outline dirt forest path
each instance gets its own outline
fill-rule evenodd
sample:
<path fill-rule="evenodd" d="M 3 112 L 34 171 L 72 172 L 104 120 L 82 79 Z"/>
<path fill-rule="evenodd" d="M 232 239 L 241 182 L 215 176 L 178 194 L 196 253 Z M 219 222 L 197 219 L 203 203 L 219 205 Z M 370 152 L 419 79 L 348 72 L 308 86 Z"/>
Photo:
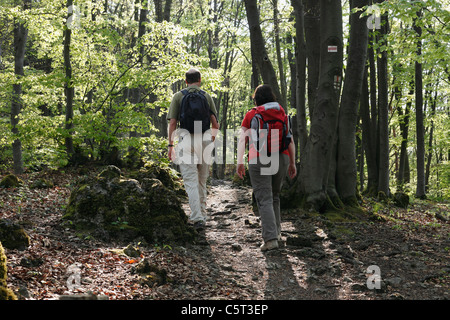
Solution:
<path fill-rule="evenodd" d="M 259 248 L 262 242 L 259 218 L 253 212 L 251 202 L 251 187 L 237 186 L 230 181 L 212 180 L 208 186 L 208 199 L 207 208 L 209 216 L 204 233 L 196 242 L 182 246 L 136 241 L 130 244 L 107 242 L 88 237 L 67 226 L 62 219 L 75 175 L 68 172 L 53 176 L 54 186 L 43 189 L 29 189 L 29 177 L 23 176 L 25 187 L 13 189 L 0 189 L 0 206 L 2 218 L 11 219 L 21 224 L 30 237 L 32 245 L 23 251 L 6 249 L 8 264 L 8 285 L 21 299 L 34 300 L 59 299 L 62 295 L 85 294 L 91 293 L 112 300 L 224 300 L 241 299 L 264 300 L 359 300 L 409 299 L 440 300 L 449 298 L 449 265 L 450 231 L 449 222 L 435 218 L 449 211 L 449 204 L 420 201 L 414 203 L 407 209 L 376 207 L 375 201 L 361 204 L 384 219 L 340 220 L 333 214 L 324 215 L 297 209 L 282 210 L 282 235 L 285 245 L 278 249 L 264 253 Z M 78 268 L 79 283 L 72 289 L 68 284 L 74 265 Z M 368 288 L 368 279 L 377 280 L 367 270 L 370 266 L 378 268 L 380 282 L 371 281 L 372 288 Z M 146 265 L 150 273 L 138 273 Z M 189 213 L 188 204 L 184 202 L 184 209 Z M 138 250 L 125 250 L 127 246 Z"/>
<path fill-rule="evenodd" d="M 251 188 L 234 186 L 228 181 L 215 181 L 210 189 L 208 204 L 209 218 L 205 232 L 205 246 L 208 254 L 221 270 L 226 279 L 241 290 L 240 297 L 257 300 L 268 299 L 303 299 L 307 297 L 312 300 L 316 295 L 314 291 L 306 292 L 308 287 L 306 284 L 307 268 L 296 256 L 289 254 L 285 248 L 264 253 L 259 248 L 262 243 L 261 230 L 259 219 L 253 212 L 251 204 Z M 291 223 L 283 221 L 283 233 L 289 233 L 292 228 Z"/>
<path fill-rule="evenodd" d="M 283 210 L 282 215 L 282 236 L 284 244 L 280 249 L 264 253 L 258 248 L 262 243 L 259 219 L 251 209 L 251 187 L 237 187 L 226 181 L 212 181 L 208 199 L 208 209 L 210 217 L 206 228 L 203 254 L 205 258 L 218 267 L 224 282 L 232 284 L 238 292 L 233 298 L 282 300 L 361 299 L 448 299 L 449 290 L 448 237 L 439 240 L 415 238 L 407 239 L 387 225 L 378 226 L 367 221 L 334 223 L 331 228 L 326 218 L 299 210 Z M 373 274 L 377 269 L 380 273 L 379 283 L 375 281 Z"/>
<path fill-rule="evenodd" d="M 303 225 L 303 236 L 298 237 L 298 227 L 302 227 L 302 223 L 295 217 L 288 217 L 284 211 L 282 226 L 282 237 L 284 243 L 289 242 L 295 245 L 284 245 L 280 249 L 263 253 L 259 248 L 262 243 L 261 230 L 259 217 L 253 213 L 251 202 L 251 187 L 235 187 L 229 181 L 213 181 L 209 192 L 208 203 L 209 220 L 205 232 L 205 249 L 203 253 L 217 265 L 224 278 L 240 289 L 240 298 L 260 300 L 343 299 L 357 298 L 360 294 L 353 295 L 350 288 L 354 281 L 345 276 L 346 265 L 337 256 L 336 250 L 323 231 L 313 226 Z M 363 270 L 363 266 L 357 264 L 360 268 L 359 275 Z M 362 276 L 360 280 L 365 282 L 366 277 Z"/>

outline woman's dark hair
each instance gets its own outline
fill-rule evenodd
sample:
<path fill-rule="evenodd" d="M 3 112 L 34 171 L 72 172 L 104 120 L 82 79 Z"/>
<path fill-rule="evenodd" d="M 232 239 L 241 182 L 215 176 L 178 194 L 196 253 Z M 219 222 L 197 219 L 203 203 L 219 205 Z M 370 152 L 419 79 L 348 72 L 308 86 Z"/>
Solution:
<path fill-rule="evenodd" d="M 258 107 L 259 106 L 269 102 L 274 102 L 277 100 L 275 95 L 272 89 L 269 85 L 263 84 L 264 85 L 260 85 L 256 88 L 252 97 Z"/>
<path fill-rule="evenodd" d="M 193 83 L 200 82 L 201 78 L 201 75 L 199 70 L 195 69 L 191 69 L 187 71 L 185 77 L 186 75 L 186 82 L 189 84 Z"/>

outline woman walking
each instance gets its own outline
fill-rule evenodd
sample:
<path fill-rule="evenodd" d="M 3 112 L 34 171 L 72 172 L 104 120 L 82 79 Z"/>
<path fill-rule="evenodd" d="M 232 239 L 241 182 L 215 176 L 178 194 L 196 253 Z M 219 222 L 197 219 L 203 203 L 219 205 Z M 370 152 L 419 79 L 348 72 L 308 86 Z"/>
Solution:
<path fill-rule="evenodd" d="M 262 235 L 264 242 L 260 249 L 264 251 L 278 248 L 278 242 L 281 238 L 280 197 L 279 197 L 284 179 L 288 173 L 291 179 L 296 176 L 295 155 L 295 147 L 288 119 L 282 107 L 278 102 L 270 86 L 266 85 L 259 85 L 253 95 L 254 107 L 246 113 L 241 126 L 241 133 L 238 148 L 238 157 L 237 174 L 242 179 L 245 174 L 244 155 L 246 143 L 249 143 L 248 164 L 250 179 L 257 204 L 262 226 Z"/>

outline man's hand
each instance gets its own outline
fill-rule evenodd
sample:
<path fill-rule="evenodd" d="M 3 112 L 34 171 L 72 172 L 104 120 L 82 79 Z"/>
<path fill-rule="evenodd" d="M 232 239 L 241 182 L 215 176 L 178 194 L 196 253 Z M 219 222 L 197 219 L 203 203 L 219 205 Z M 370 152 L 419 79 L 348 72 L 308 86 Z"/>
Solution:
<path fill-rule="evenodd" d="M 172 145 L 174 140 L 173 136 L 177 126 L 177 119 L 171 119 L 169 120 L 168 135 L 168 145 L 169 143 L 168 152 L 168 157 L 170 161 L 172 161 L 176 158 L 175 157 L 174 147 L 169 145 Z"/>
<path fill-rule="evenodd" d="M 168 156 L 169 160 L 173 162 L 175 158 L 175 156 L 174 147 L 168 147 Z"/>

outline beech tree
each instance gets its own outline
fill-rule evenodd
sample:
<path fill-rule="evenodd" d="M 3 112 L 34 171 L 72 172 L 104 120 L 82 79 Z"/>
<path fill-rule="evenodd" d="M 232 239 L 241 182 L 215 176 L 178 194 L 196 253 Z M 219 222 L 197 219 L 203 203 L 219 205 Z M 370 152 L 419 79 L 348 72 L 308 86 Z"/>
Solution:
<path fill-rule="evenodd" d="M 388 52 L 386 48 L 388 47 L 387 36 L 389 27 L 387 14 L 383 14 L 381 17 L 380 36 L 377 41 L 380 43 L 377 53 L 377 76 L 378 98 L 378 136 L 379 142 L 377 147 L 379 148 L 378 159 L 378 193 L 385 197 L 390 195 L 389 183 L 390 179 L 389 160 L 390 155 L 389 144 L 389 100 L 388 83 L 389 83 L 387 66 L 388 60 Z"/>
<path fill-rule="evenodd" d="M 334 1 L 320 0 L 320 65 L 317 98 L 312 116 L 310 130 L 304 153 L 301 158 L 299 177 L 300 189 L 306 196 L 306 204 L 319 211 L 327 200 L 328 184 L 331 163 L 335 160 L 333 156 L 334 141 L 337 130 L 339 103 L 342 77 L 343 55 L 342 10 L 340 1 Z"/>
<path fill-rule="evenodd" d="M 11 106 L 11 120 L 12 132 L 15 136 L 12 144 L 13 152 L 13 171 L 17 174 L 23 173 L 24 168 L 22 154 L 22 144 L 21 140 L 18 136 L 19 131 L 18 126 L 21 109 L 23 108 L 22 95 L 22 86 L 21 82 L 24 75 L 24 65 L 25 51 L 28 33 L 27 27 L 23 21 L 17 19 L 14 23 L 14 72 L 16 77 L 15 82 L 13 85 L 13 92 Z M 31 4 L 31 0 L 24 0 L 23 5 L 23 9 L 26 10 L 30 9 Z"/>
<path fill-rule="evenodd" d="M 66 100 L 65 117 L 65 128 L 67 131 L 65 139 L 65 144 L 69 159 L 75 154 L 72 133 L 74 127 L 73 120 L 74 113 L 73 108 L 73 102 L 75 91 L 72 76 L 71 49 L 71 45 L 72 29 L 75 25 L 76 14 L 74 5 L 73 4 L 73 0 L 67 0 L 67 15 L 66 24 L 64 27 L 64 49 L 63 53 L 65 74 L 64 91 Z"/>
<path fill-rule="evenodd" d="M 282 96 L 275 71 L 265 45 L 265 41 L 261 31 L 259 13 L 257 4 L 257 0 L 245 0 L 245 5 L 250 33 L 251 51 L 252 59 L 256 66 L 263 82 L 270 85 L 273 89 L 276 96 L 280 99 Z M 287 105 L 283 100 L 278 101 L 283 105 Z"/>
<path fill-rule="evenodd" d="M 422 34 L 422 29 L 417 21 L 421 16 L 421 8 L 417 12 L 417 19 L 414 19 L 414 29 L 417 34 L 417 54 L 418 58 L 415 62 L 415 90 L 416 112 L 416 125 L 417 147 L 417 183 L 415 196 L 419 198 L 425 198 L 425 150 L 424 127 L 423 102 L 423 75 L 422 77 L 423 70 L 421 61 L 420 61 L 422 53 L 422 42 L 421 38 Z"/>
<path fill-rule="evenodd" d="M 354 0 L 350 2 L 350 9 L 352 12 L 350 16 L 350 35 L 349 42 L 348 59 L 339 113 L 337 157 L 336 182 L 336 186 L 340 197 L 344 203 L 356 204 L 357 200 L 356 194 L 357 186 L 356 150 L 355 139 L 359 106 L 366 61 L 368 40 L 367 16 L 362 18 L 362 12 L 354 10 L 368 5 L 370 1 L 362 0 Z"/>

